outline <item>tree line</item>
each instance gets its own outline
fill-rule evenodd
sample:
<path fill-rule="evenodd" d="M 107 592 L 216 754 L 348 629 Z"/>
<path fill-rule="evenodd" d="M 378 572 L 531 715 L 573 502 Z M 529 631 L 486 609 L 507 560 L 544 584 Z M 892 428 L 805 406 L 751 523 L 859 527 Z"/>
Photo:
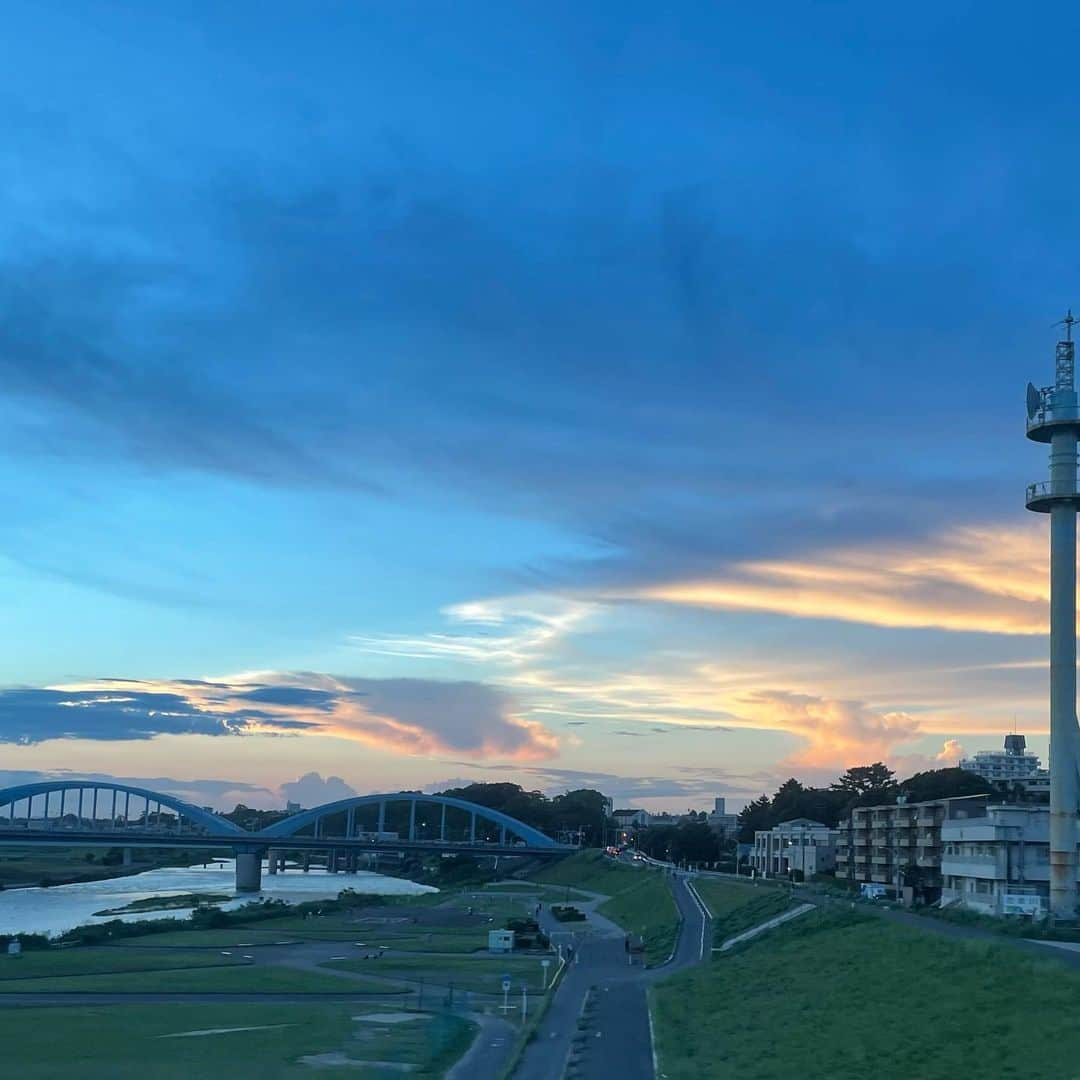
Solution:
<path fill-rule="evenodd" d="M 995 787 L 981 776 L 966 770 L 950 768 L 920 772 L 897 783 L 893 771 L 880 761 L 869 765 L 850 768 L 826 788 L 807 787 L 795 778 L 787 779 L 772 796 L 763 795 L 749 803 L 738 815 L 738 841 L 745 843 L 753 843 L 755 831 L 766 830 L 796 818 L 808 818 L 834 828 L 854 807 L 892 803 L 900 795 L 906 795 L 909 801 L 916 802 L 952 797 L 995 793 Z"/>

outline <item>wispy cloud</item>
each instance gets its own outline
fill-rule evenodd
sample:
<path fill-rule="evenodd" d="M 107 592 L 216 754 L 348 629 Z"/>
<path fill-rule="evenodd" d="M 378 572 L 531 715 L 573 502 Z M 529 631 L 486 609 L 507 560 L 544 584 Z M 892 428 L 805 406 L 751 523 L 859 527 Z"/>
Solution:
<path fill-rule="evenodd" d="M 440 659 L 449 658 L 469 662 L 517 666 L 533 661 L 567 635 L 580 628 L 598 609 L 598 604 L 557 595 L 536 594 L 484 599 L 455 605 L 444 609 L 443 614 L 448 621 L 464 628 L 457 633 L 434 633 L 409 637 L 354 636 L 350 640 L 354 646 L 366 652 L 413 658 Z"/>
<path fill-rule="evenodd" d="M 1026 635 L 1045 633 L 1047 624 L 1047 587 L 1044 569 L 1045 540 L 1035 528 L 962 528 L 928 541 L 899 547 L 884 543 L 826 551 L 802 560 L 743 561 L 712 577 L 645 585 L 635 592 L 640 599 L 733 611 L 760 611 L 798 618 L 831 619 L 898 628 L 939 628 L 947 630 Z"/>

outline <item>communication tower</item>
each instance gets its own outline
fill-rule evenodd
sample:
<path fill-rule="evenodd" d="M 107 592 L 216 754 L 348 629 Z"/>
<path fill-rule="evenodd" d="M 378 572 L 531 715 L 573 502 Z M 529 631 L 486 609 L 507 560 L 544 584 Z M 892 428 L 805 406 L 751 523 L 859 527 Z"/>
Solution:
<path fill-rule="evenodd" d="M 1065 337 L 1056 344 L 1055 384 L 1041 388 L 1027 384 L 1027 438 L 1050 445 L 1050 479 L 1027 486 L 1026 505 L 1029 510 L 1050 514 L 1050 912 L 1056 918 L 1075 919 L 1077 903 L 1077 817 L 1080 806 L 1077 748 L 1080 735 L 1076 715 L 1076 516 L 1080 500 L 1077 484 L 1077 445 L 1080 434 L 1080 418 L 1075 381 L 1075 345 L 1072 339 L 1073 317 L 1070 310 L 1064 319 Z"/>

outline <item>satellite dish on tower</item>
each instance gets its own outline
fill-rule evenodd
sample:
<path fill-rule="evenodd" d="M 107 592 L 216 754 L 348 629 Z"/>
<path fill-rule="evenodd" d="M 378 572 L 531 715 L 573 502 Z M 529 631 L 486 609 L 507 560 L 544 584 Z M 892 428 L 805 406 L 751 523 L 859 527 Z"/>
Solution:
<path fill-rule="evenodd" d="M 1040 392 L 1030 381 L 1027 386 L 1026 398 L 1027 414 L 1029 420 L 1033 419 L 1037 412 L 1039 412 L 1042 406 L 1042 396 Z"/>

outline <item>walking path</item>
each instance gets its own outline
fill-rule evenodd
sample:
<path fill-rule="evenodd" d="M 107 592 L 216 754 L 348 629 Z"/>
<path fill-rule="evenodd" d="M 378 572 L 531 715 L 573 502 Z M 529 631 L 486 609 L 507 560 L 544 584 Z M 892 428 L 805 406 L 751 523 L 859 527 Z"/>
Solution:
<path fill-rule="evenodd" d="M 708 953 L 706 912 L 683 875 L 668 878 L 682 921 L 672 958 L 654 970 L 628 964 L 624 944 L 626 931 L 592 910 L 607 897 L 597 896 L 576 906 L 589 912 L 589 931 L 578 933 L 574 964 L 569 967 L 549 1009 L 514 1074 L 515 1080 L 561 1080 L 571 1063 L 579 1080 L 653 1080 L 654 1068 L 646 990 L 649 983 L 701 961 Z M 556 943 L 568 931 L 545 911 L 541 914 L 544 927 Z"/>

